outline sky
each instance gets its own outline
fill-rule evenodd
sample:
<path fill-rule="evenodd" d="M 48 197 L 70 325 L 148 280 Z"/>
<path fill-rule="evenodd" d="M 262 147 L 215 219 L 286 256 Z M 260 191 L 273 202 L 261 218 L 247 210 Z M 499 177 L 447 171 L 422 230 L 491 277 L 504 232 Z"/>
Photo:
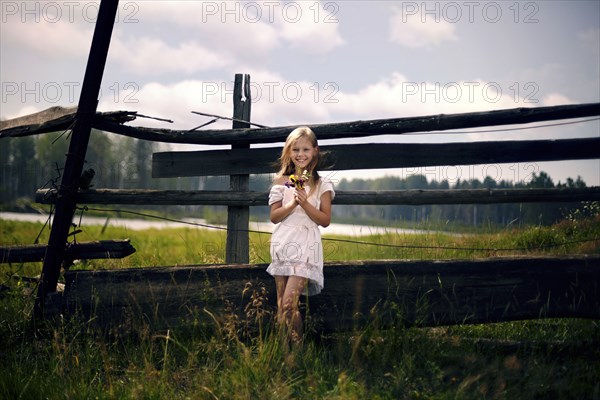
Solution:
<path fill-rule="evenodd" d="M 120 0 L 102 85 L 98 111 L 129 110 L 145 115 L 173 120 L 172 124 L 149 119 L 138 119 L 130 125 L 188 130 L 210 120 L 191 111 L 231 116 L 233 83 L 235 73 L 251 74 L 252 121 L 267 126 L 305 125 L 348 121 L 470 112 L 503 109 L 600 102 L 600 1 L 317 1 L 130 1 Z M 77 106 L 98 9 L 98 2 L 64 1 L 0 1 L 0 75 L 1 87 L 0 118 L 9 119 L 56 106 Z M 600 185 L 600 160 L 576 161 L 336 172 L 335 178 L 372 178 L 387 175 L 404 177 L 419 173 L 431 180 L 483 179 L 486 175 L 496 180 L 527 181 L 536 173 L 546 171 L 556 183 L 580 176 L 588 185 Z M 363 138 L 351 142 L 424 143 L 501 140 L 557 139 L 600 136 L 600 122 L 596 120 L 574 124 L 499 132 L 476 132 L 492 128 L 480 128 L 461 133 L 431 133 Z M 229 129 L 232 123 L 225 121 L 208 126 L 212 129 Z M 170 146 L 179 150 L 196 150 L 198 146 Z M 339 140 L 319 144 L 350 142 Z"/>

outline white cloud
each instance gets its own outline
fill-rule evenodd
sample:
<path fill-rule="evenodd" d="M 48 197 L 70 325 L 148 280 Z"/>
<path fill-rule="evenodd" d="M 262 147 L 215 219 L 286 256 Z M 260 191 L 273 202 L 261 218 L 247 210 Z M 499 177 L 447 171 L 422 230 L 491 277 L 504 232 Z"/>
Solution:
<path fill-rule="evenodd" d="M 542 98 L 541 101 L 541 106 L 551 106 L 571 104 L 576 104 L 578 103 L 564 95 L 557 93 L 550 93 Z"/>
<path fill-rule="evenodd" d="M 103 97 L 98 110 L 105 111 L 113 110 L 134 109 L 144 115 L 173 120 L 175 124 L 169 124 L 153 120 L 138 119 L 134 124 L 140 126 L 157 127 L 171 129 L 190 129 L 204 122 L 200 117 L 193 115 L 190 111 L 202 111 L 226 116 L 231 114 L 231 107 L 224 101 L 219 93 L 212 93 L 216 89 L 212 83 L 195 80 L 186 80 L 171 84 L 164 84 L 156 82 L 152 82 L 142 85 L 132 98 L 136 104 L 127 104 L 126 102 L 116 103 L 110 98 Z"/>
<path fill-rule="evenodd" d="M 151 1 L 147 2 L 139 2 L 139 19 L 145 24 L 168 26 L 173 29 L 185 29 L 196 34 L 194 35 L 203 46 L 220 47 L 218 49 L 242 56 L 249 56 L 253 54 L 262 55 L 280 45 L 279 33 L 266 16 L 256 19 L 252 13 L 252 9 L 243 7 L 240 2 L 191 1 L 169 2 L 162 2 Z"/>
<path fill-rule="evenodd" d="M 331 10 L 317 2 L 297 3 L 292 7 L 276 2 L 203 2 L 195 1 L 169 2 L 141 1 L 120 4 L 110 47 L 110 59 L 123 66 L 123 70 L 144 76 L 157 76 L 164 73 L 189 75 L 204 71 L 219 69 L 241 63 L 262 68 L 268 61 L 272 51 L 285 45 L 311 53 L 325 53 L 343 43 Z M 38 53 L 48 57 L 77 57 L 85 59 L 89 51 L 94 27 L 96 7 L 88 7 L 84 17 L 82 6 L 65 8 L 58 5 L 57 10 L 63 13 L 61 19 L 48 14 L 38 21 L 33 20 L 22 23 L 18 15 L 13 16 L 2 27 L 3 48 L 11 47 L 27 53 Z M 296 6 L 300 19 L 294 14 Z"/>
<path fill-rule="evenodd" d="M 158 38 L 146 37 L 136 37 L 129 40 L 114 38 L 111 44 L 109 57 L 114 58 L 128 70 L 140 75 L 152 76 L 167 73 L 179 73 L 190 74 L 211 69 L 221 68 L 232 63 L 231 57 L 225 54 L 219 53 L 193 42 L 183 42 L 174 47 L 170 46 Z"/>
<path fill-rule="evenodd" d="M 13 114 L 7 114 L 6 116 L 2 116 L 3 119 L 8 120 L 21 117 L 39 112 L 43 110 L 45 108 L 39 105 L 34 106 L 30 105 L 29 105 L 22 107 L 16 112 Z"/>
<path fill-rule="evenodd" d="M 510 87 L 502 87 L 499 83 L 477 79 L 454 82 L 417 82 L 397 72 L 387 77 L 353 92 L 340 92 L 336 96 L 340 101 L 336 104 L 325 104 L 334 121 L 345 121 L 427 116 L 434 115 L 479 112 L 525 107 L 530 108 L 535 107 L 577 103 L 563 94 L 553 93 L 544 97 L 537 102 L 531 102 L 528 97 L 516 97 Z M 429 142 L 457 141 L 500 140 L 557 138 L 568 137 L 564 128 L 560 130 L 540 129 L 525 129 L 512 131 L 478 132 L 505 128 L 501 127 L 482 127 L 471 130 L 459 130 L 470 132 L 460 134 L 439 132 L 435 135 L 427 135 L 394 137 L 394 141 L 401 140 Z M 527 128 L 527 125 L 507 127 Z M 372 140 L 379 141 L 384 140 L 380 137 Z"/>
<path fill-rule="evenodd" d="M 443 20 L 435 21 L 435 19 L 426 19 L 424 22 L 418 14 L 404 14 L 401 9 L 395 8 L 389 20 L 390 26 L 390 32 L 389 37 L 392 42 L 410 48 L 416 48 L 436 46 L 445 41 L 450 41 L 458 39 L 455 33 L 455 25 Z"/>
<path fill-rule="evenodd" d="M 445 83 L 437 82 L 415 82 L 398 72 L 354 92 L 342 92 L 335 88 L 317 88 L 313 82 L 302 81 L 294 82 L 288 81 L 276 72 L 261 70 L 253 72 L 251 79 L 252 108 L 251 117 L 253 122 L 269 126 L 279 126 L 369 119 L 392 118 L 487 111 L 520 107 L 531 107 L 574 103 L 570 98 L 558 93 L 549 94 L 538 103 L 529 103 L 523 98 L 514 98 L 509 89 L 500 87 L 497 83 L 478 80 Z M 152 126 L 175 129 L 190 129 L 210 120 L 190 113 L 196 111 L 225 116 L 232 115 L 233 82 L 216 82 L 197 80 L 185 80 L 173 84 L 151 83 L 142 86 L 133 98 L 140 101 L 133 106 L 129 104 L 116 104 L 110 99 L 102 100 L 100 110 L 135 109 L 142 114 L 175 120 L 176 124 L 167 126 L 163 123 L 143 119 L 137 125 Z M 232 126 L 230 122 L 209 125 L 209 129 L 226 129 Z M 475 133 L 465 136 L 470 140 L 480 140 L 490 136 Z"/>
<path fill-rule="evenodd" d="M 526 99 L 519 97 L 515 98 L 509 88 L 503 88 L 500 84 L 477 79 L 452 82 L 441 82 L 419 81 L 412 80 L 401 73 L 395 72 L 389 76 L 352 93 L 343 92 L 339 93 L 340 102 L 334 107 L 340 112 L 348 112 L 362 118 L 387 118 L 482 111 L 519 107 L 523 106 L 529 107 L 537 105 L 527 103 Z"/>
<path fill-rule="evenodd" d="M 42 20 L 39 22 L 22 22 L 18 20 L 11 20 L 2 26 L 2 37 L 3 45 L 6 44 L 13 46 L 23 52 L 39 52 L 45 56 L 60 57 L 66 56 L 71 57 L 87 56 L 89 51 L 93 34 L 93 26 L 78 25 L 67 21 L 63 21 L 56 23 L 52 23 Z"/>
<path fill-rule="evenodd" d="M 192 1 L 188 2 L 175 2 L 168 5 L 162 2 L 140 2 L 139 20 L 173 24 L 179 27 L 183 26 L 192 28 L 208 35 L 210 46 L 219 43 L 221 48 L 241 58 L 262 58 L 270 51 L 285 43 L 308 52 L 324 53 L 344 43 L 338 31 L 339 24 L 336 18 L 337 11 L 335 3 L 305 2 L 235 2 Z"/>
<path fill-rule="evenodd" d="M 135 109 L 141 114 L 174 120 L 175 125 L 151 120 L 138 120 L 134 125 L 158 127 L 172 129 L 190 129 L 212 119 L 196 115 L 190 111 L 196 111 L 228 117 L 232 115 L 233 105 L 233 82 L 190 80 L 186 80 L 171 84 L 165 84 L 154 82 L 143 85 L 131 98 L 137 101 L 134 105 L 123 101 L 117 103 L 109 96 L 103 97 L 99 107 L 100 111 Z M 280 75 L 266 71 L 254 72 L 251 78 L 251 92 L 252 98 L 251 121 L 268 126 L 279 126 L 306 123 L 321 123 L 330 121 L 330 114 L 322 104 L 315 100 L 316 93 L 312 82 L 287 82 Z M 231 127 L 231 121 L 222 121 L 219 123 L 210 125 L 205 129 L 226 129 Z"/>
<path fill-rule="evenodd" d="M 289 81 L 279 74 L 271 71 L 263 70 L 254 70 L 252 76 L 251 93 L 253 97 L 252 112 L 252 120 L 268 126 L 280 126 L 307 123 L 320 123 L 329 122 L 332 118 L 328 108 L 323 102 L 323 88 L 316 86 L 314 82 L 302 81 Z"/>
<path fill-rule="evenodd" d="M 326 53 L 339 46 L 345 43 L 338 30 L 339 22 L 336 16 L 337 12 L 337 7 L 336 3 L 326 3 L 325 5 L 318 2 L 295 2 L 288 5 L 294 5 L 294 11 L 282 12 L 279 16 L 277 23 L 281 33 L 282 38 L 289 42 L 292 46 L 297 47 L 309 52 L 318 53 Z"/>

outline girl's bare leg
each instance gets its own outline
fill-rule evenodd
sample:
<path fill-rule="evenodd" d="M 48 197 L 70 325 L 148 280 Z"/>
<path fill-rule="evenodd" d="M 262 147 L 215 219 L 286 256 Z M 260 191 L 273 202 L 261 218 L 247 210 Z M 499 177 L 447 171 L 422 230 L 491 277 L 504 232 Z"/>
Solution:
<path fill-rule="evenodd" d="M 299 299 L 306 287 L 307 283 L 307 279 L 302 277 L 292 276 L 287 278 L 287 283 L 285 286 L 285 290 L 282 301 L 283 308 L 282 310 L 284 319 L 289 330 L 289 334 L 293 342 L 298 343 L 301 341 L 303 333 L 303 326 L 302 319 L 299 308 Z"/>
<path fill-rule="evenodd" d="M 275 280 L 277 297 L 277 323 L 282 324 L 285 322 L 283 312 L 283 302 L 285 290 L 288 280 L 288 276 L 274 276 Z"/>

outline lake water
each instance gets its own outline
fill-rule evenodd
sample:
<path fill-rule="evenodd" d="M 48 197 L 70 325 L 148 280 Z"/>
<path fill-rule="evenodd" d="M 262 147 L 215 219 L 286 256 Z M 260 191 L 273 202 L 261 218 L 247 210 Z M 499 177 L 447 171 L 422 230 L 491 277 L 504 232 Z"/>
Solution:
<path fill-rule="evenodd" d="M 200 226 L 195 224 L 216 226 L 220 228 L 227 228 L 222 225 L 209 224 L 206 220 L 190 218 L 182 219 L 186 224 L 175 222 L 158 220 L 145 220 L 110 217 L 108 220 L 108 226 L 124 227 L 131 230 L 159 229 L 183 227 L 203 229 L 214 229 L 208 227 Z M 370 235 L 388 233 L 407 234 L 428 233 L 428 231 L 371 226 L 332 223 L 328 228 L 321 228 L 322 234 L 327 235 L 363 236 Z M 0 220 L 8 220 L 44 223 L 48 219 L 48 215 L 27 213 L 0 212 Z M 103 217 L 84 216 L 81 222 L 82 226 L 104 226 L 107 222 L 107 218 Z M 250 222 L 249 230 L 272 232 L 275 225 L 268 222 Z M 74 223 L 79 224 L 79 214 L 75 214 Z"/>

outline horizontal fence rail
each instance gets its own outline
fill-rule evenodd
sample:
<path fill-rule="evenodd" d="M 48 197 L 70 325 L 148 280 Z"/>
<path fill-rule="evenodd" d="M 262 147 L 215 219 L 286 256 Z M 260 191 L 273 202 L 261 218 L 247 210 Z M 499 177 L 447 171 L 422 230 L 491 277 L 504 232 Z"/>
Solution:
<path fill-rule="evenodd" d="M 320 140 L 422 132 L 431 132 L 482 127 L 532 123 L 537 122 L 600 116 L 600 103 L 589 104 L 565 105 L 531 108 L 520 108 L 447 115 L 441 114 L 437 115 L 347 122 L 324 124 L 309 124 Z M 92 124 L 93 128 L 144 140 L 171 143 L 203 144 L 210 145 L 267 143 L 284 142 L 287 136 L 296 126 L 290 126 L 258 129 L 254 128 L 211 130 L 174 130 L 128 126 L 122 124 L 137 119 L 138 113 L 134 111 L 97 112 Z M 71 128 L 75 120 L 76 108 L 52 107 L 44 111 L 23 117 L 0 122 L 0 138 L 20 137 L 67 130 Z"/>
<path fill-rule="evenodd" d="M 134 253 L 136 250 L 131 244 L 129 239 L 123 240 L 104 240 L 93 242 L 82 242 L 69 245 L 66 250 L 65 259 L 70 261 L 78 259 L 107 259 L 124 258 Z M 41 244 L 36 245 L 12 246 L 0 246 L 0 263 L 15 263 L 36 262 L 43 261 L 47 250 L 47 245 Z"/>
<path fill-rule="evenodd" d="M 325 263 L 324 272 L 326 287 L 322 294 L 308 299 L 309 314 L 320 332 L 347 330 L 367 325 L 375 318 L 380 326 L 417 325 L 424 326 L 505 321 L 557 317 L 600 318 L 600 256 L 517 258 L 503 258 L 476 260 L 404 261 L 400 260 L 374 261 L 353 261 L 342 263 Z M 96 324 L 118 326 L 125 318 L 133 316 L 154 327 L 175 326 L 190 320 L 197 321 L 210 318 L 209 314 L 222 318 L 226 303 L 237 306 L 242 319 L 244 310 L 265 287 L 269 294 L 266 305 L 275 308 L 275 282 L 265 271 L 266 265 L 239 265 L 183 266 L 116 270 L 70 271 L 65 274 L 66 290 L 55 306 L 66 312 L 81 313 Z"/>
<path fill-rule="evenodd" d="M 480 127 L 522 124 L 545 121 L 581 118 L 600 115 L 600 103 L 570 105 L 530 108 L 522 108 L 444 115 L 437 115 L 323 124 L 308 124 L 320 140 L 363 137 L 379 135 L 396 135 L 408 133 L 442 131 Z M 94 128 L 140 139 L 162 142 L 212 145 L 270 143 L 284 142 L 287 136 L 296 126 L 291 126 L 268 128 L 251 128 L 224 130 L 206 130 L 190 131 L 133 127 L 121 124 L 112 120 L 98 117 L 94 122 Z"/>
<path fill-rule="evenodd" d="M 475 189 L 419 190 L 415 189 L 405 190 L 370 191 L 337 191 L 333 203 L 343 205 L 407 205 L 448 204 L 483 204 L 508 203 L 600 201 L 600 187 L 590 187 L 588 188 L 548 188 L 510 189 Z M 79 191 L 74 199 L 80 204 L 144 204 L 167 205 L 216 205 L 239 206 L 267 206 L 268 192 L 248 191 L 196 191 L 124 189 L 99 189 Z M 44 189 L 36 191 L 36 202 L 43 204 L 54 204 L 58 192 L 53 189 Z"/>
<path fill-rule="evenodd" d="M 430 144 L 417 143 L 397 144 L 388 143 L 322 146 L 322 150 L 329 153 L 329 157 L 318 170 L 342 170 L 404 168 L 433 166 L 550 161 L 600 158 L 600 138 L 518 141 L 501 141 Z M 154 178 L 270 173 L 274 171 L 274 162 L 281 152 L 281 148 L 256 148 L 250 149 L 215 150 L 209 151 L 167 152 L 153 153 L 152 174 Z"/>
<path fill-rule="evenodd" d="M 17 118 L 0 122 L 0 139 L 11 137 L 22 137 L 54 132 L 60 132 L 71 129 L 74 123 L 77 107 L 64 108 L 62 107 L 52 107 L 40 112 Z M 110 112 L 97 112 L 95 118 L 97 120 L 109 121 L 113 123 L 122 124 L 133 120 L 137 117 L 137 112 L 123 111 L 112 111 Z"/>

